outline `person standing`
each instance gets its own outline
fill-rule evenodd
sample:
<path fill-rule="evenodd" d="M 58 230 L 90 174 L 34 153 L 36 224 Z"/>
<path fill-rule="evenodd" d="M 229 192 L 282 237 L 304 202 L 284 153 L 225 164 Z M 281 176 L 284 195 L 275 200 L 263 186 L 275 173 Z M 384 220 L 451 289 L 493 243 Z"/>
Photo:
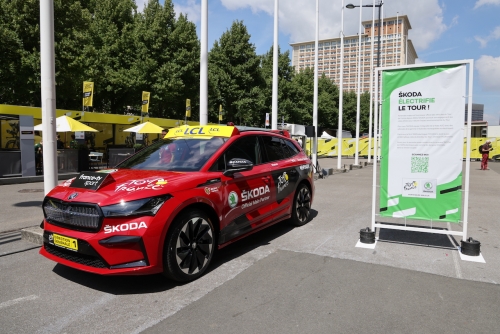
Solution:
<path fill-rule="evenodd" d="M 64 149 L 64 143 L 61 141 L 60 136 L 61 135 L 57 135 L 57 150 Z"/>
<path fill-rule="evenodd" d="M 71 136 L 71 140 L 69 146 L 69 148 L 73 149 L 77 149 L 78 147 L 78 143 L 76 139 L 75 140 L 75 136 L 73 133 Z"/>
<path fill-rule="evenodd" d="M 488 166 L 489 152 L 492 151 L 491 141 L 489 140 L 488 140 L 482 145 L 481 149 L 482 153 L 481 170 L 489 170 Z"/>
<path fill-rule="evenodd" d="M 35 155 L 35 160 L 36 170 L 37 172 L 41 172 L 43 168 L 42 169 L 43 150 L 43 143 L 41 139 L 40 143 L 34 145 Z"/>

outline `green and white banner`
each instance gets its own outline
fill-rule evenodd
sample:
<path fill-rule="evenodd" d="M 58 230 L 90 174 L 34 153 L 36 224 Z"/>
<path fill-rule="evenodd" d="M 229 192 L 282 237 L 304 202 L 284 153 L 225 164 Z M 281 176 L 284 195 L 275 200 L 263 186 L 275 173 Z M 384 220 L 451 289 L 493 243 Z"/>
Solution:
<path fill-rule="evenodd" d="M 461 214 L 462 163 L 466 84 L 466 65 L 444 65 L 387 70 L 382 71 L 382 142 L 380 184 L 380 215 L 388 217 L 405 217 L 409 219 L 419 219 L 459 223 Z"/>

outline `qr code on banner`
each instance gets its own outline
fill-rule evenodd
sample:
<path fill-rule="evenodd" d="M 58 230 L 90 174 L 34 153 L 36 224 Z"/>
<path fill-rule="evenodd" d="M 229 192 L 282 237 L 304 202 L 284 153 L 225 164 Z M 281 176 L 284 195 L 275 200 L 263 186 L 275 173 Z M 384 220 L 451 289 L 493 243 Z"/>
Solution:
<path fill-rule="evenodd" d="M 413 156 L 411 158 L 411 173 L 428 173 L 429 161 L 429 157 Z"/>

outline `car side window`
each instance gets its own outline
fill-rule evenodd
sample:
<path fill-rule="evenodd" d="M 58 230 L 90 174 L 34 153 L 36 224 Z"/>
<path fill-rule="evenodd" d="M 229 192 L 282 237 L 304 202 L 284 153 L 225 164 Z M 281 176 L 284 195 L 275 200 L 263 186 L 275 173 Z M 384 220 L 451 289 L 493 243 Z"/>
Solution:
<path fill-rule="evenodd" d="M 265 150 L 267 158 L 265 162 L 270 162 L 280 160 L 287 158 L 288 154 L 288 150 L 285 152 L 283 148 L 285 145 L 279 137 L 269 136 L 263 136 L 261 137 L 263 144 Z"/>
<path fill-rule="evenodd" d="M 256 136 L 246 136 L 237 140 L 226 149 L 226 150 L 219 158 L 210 169 L 210 171 L 224 171 L 227 167 L 226 165 L 231 159 L 236 158 L 245 159 L 251 161 L 254 165 L 258 165 L 262 163 L 262 156 L 260 151 L 260 147 L 258 139 Z"/>
<path fill-rule="evenodd" d="M 284 141 L 289 150 L 291 155 L 289 156 L 294 156 L 300 152 L 298 148 L 296 147 L 292 141 L 288 140 L 285 139 Z"/>

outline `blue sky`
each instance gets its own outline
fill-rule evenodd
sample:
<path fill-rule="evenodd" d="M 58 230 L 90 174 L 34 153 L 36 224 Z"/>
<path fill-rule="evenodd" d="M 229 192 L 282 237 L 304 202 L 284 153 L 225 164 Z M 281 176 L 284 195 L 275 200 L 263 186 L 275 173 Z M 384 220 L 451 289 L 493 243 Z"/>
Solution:
<path fill-rule="evenodd" d="M 500 0 L 384 0 L 383 17 L 389 17 L 403 14 L 408 16 L 412 29 L 409 34 L 419 57 L 418 62 L 424 63 L 468 59 L 474 59 L 473 102 L 484 104 L 485 112 L 484 118 L 491 125 L 500 125 Z M 209 49 L 231 25 L 234 20 L 242 20 L 247 27 L 258 54 L 262 54 L 269 50 L 273 43 L 274 0 L 208 0 L 209 15 L 208 19 Z M 315 0 L 279 0 L 279 43 L 282 50 L 291 50 L 289 43 L 315 39 Z M 341 26 L 341 0 L 319 0 L 320 16 L 319 22 L 320 39 L 340 36 Z M 173 0 L 177 14 L 183 12 L 197 25 L 199 35 L 201 0 Z M 351 10 L 346 9 L 344 13 L 344 30 L 346 35 L 355 35 L 359 29 L 359 8 Z M 372 8 L 363 8 L 363 20 L 372 20 Z M 352 3 L 359 6 L 360 0 L 344 0 L 345 4 Z M 146 0 L 136 0 L 140 9 Z M 364 5 L 372 4 L 371 0 L 363 0 Z"/>

